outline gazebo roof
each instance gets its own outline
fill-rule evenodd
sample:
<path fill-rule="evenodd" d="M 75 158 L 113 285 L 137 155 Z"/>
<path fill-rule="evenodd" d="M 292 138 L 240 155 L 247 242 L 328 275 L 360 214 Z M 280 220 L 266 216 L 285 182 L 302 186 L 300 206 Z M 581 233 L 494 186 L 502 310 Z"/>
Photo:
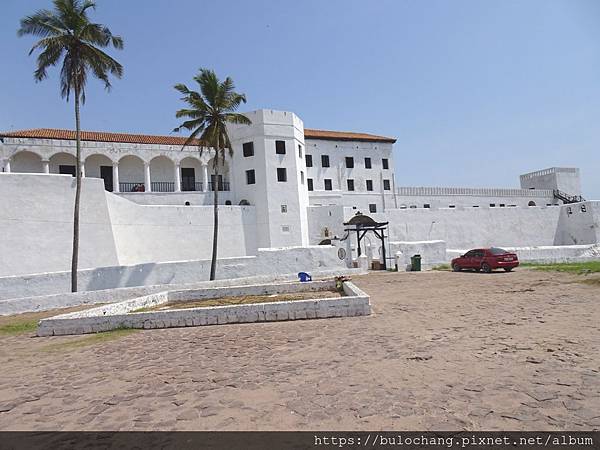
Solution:
<path fill-rule="evenodd" d="M 387 225 L 389 222 L 377 222 L 372 218 L 370 216 L 364 215 L 359 211 L 347 222 L 343 224 L 346 226 L 354 226 L 358 228 L 375 228 Z"/>

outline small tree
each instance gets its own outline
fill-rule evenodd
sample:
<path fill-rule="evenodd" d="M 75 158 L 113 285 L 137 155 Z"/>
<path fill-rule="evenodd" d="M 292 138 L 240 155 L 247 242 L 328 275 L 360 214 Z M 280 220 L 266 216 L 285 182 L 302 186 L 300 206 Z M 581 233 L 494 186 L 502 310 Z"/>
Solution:
<path fill-rule="evenodd" d="M 79 231 L 81 184 L 81 147 L 80 124 L 80 102 L 85 104 L 85 89 L 88 73 L 104 82 L 106 89 L 110 89 L 109 74 L 121 78 L 123 71 L 123 66 L 100 49 L 112 46 L 117 49 L 123 49 L 122 37 L 114 36 L 106 26 L 91 22 L 86 11 L 96 8 L 92 0 L 53 0 L 54 10 L 41 10 L 21 20 L 18 36 L 31 35 L 41 38 L 32 48 L 29 53 L 40 50 L 37 60 L 37 68 L 33 75 L 38 82 L 46 78 L 48 68 L 56 65 L 62 60 L 60 78 L 61 96 L 68 101 L 72 92 L 74 96 L 76 135 L 76 188 L 73 227 L 73 239 L 71 273 L 71 292 L 77 292 L 77 279 L 79 248 Z"/>
<path fill-rule="evenodd" d="M 224 164 L 226 150 L 232 155 L 233 151 L 226 127 L 228 123 L 250 125 L 251 121 L 245 116 L 235 112 L 241 104 L 246 102 L 245 94 L 236 93 L 232 78 L 227 77 L 222 83 L 217 77 L 213 70 L 201 69 L 194 79 L 200 87 L 200 92 L 190 90 L 183 84 L 175 84 L 175 89 L 184 95 L 181 99 L 190 107 L 176 111 L 176 118 L 189 118 L 173 131 L 178 132 L 182 129 L 191 130 L 190 134 L 183 147 L 194 144 L 196 140 L 200 140 L 199 151 L 201 156 L 205 146 L 214 148 L 216 153 L 213 161 L 214 177 L 215 182 L 212 183 L 214 194 L 214 215 L 212 253 L 210 276 L 210 280 L 214 280 L 216 275 L 218 228 L 218 206 L 219 174 L 220 164 Z"/>

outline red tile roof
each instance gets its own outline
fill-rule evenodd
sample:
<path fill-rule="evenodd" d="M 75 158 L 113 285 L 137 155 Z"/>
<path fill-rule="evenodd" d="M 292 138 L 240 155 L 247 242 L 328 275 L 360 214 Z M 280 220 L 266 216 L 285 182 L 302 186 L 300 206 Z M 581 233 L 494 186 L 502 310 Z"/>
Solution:
<path fill-rule="evenodd" d="M 187 137 L 173 136 L 149 135 L 139 134 L 81 131 L 81 140 L 86 141 L 109 142 L 122 143 L 133 143 L 163 145 L 183 145 Z M 304 129 L 305 139 L 339 140 L 337 141 L 357 141 L 395 143 L 396 139 L 387 137 L 361 133 L 333 131 L 310 129 Z M 70 140 L 75 140 L 75 131 L 71 130 L 42 128 L 36 129 L 22 130 L 0 133 L 0 137 L 34 138 L 45 139 Z M 193 143 L 197 145 L 201 141 L 197 140 Z"/>
<path fill-rule="evenodd" d="M 305 139 L 318 139 L 327 140 L 350 141 L 382 142 L 383 143 L 395 143 L 397 139 L 388 137 L 381 136 L 363 133 L 348 132 L 310 129 L 305 128 L 304 131 Z"/>

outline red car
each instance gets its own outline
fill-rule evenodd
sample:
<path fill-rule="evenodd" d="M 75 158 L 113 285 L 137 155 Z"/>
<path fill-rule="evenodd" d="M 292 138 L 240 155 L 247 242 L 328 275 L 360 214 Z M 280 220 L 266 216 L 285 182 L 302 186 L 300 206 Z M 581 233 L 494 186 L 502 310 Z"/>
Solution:
<path fill-rule="evenodd" d="M 489 273 L 493 270 L 501 268 L 508 272 L 519 265 L 518 257 L 516 253 L 512 253 L 500 248 L 493 247 L 491 248 L 470 250 L 465 254 L 451 261 L 451 268 L 456 272 L 467 269 Z"/>

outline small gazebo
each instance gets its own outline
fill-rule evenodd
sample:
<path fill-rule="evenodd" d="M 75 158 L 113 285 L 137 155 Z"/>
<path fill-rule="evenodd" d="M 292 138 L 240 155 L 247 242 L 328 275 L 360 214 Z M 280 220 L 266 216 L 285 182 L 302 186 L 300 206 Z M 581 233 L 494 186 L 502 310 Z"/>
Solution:
<path fill-rule="evenodd" d="M 385 230 L 387 227 L 389 222 L 377 222 L 372 218 L 366 215 L 363 215 L 359 210 L 348 222 L 344 223 L 346 233 L 356 232 L 357 240 L 357 250 L 358 256 L 361 256 L 361 241 L 369 231 L 372 231 L 381 242 L 381 247 L 383 263 L 382 269 L 386 271 L 387 265 L 385 242 L 386 237 L 385 234 Z"/>

